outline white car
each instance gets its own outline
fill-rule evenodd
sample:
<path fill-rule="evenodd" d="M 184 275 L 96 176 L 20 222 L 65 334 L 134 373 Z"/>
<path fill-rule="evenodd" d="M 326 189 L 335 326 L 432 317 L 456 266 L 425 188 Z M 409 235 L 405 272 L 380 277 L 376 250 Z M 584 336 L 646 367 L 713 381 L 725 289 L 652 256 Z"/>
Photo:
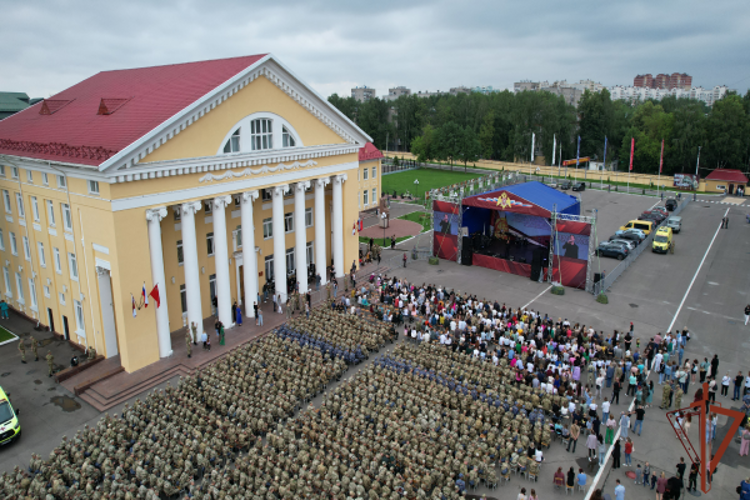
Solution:
<path fill-rule="evenodd" d="M 634 241 L 620 238 L 612 238 L 609 240 L 611 243 L 615 243 L 620 244 L 626 246 L 631 252 L 635 247 L 636 245 Z"/>

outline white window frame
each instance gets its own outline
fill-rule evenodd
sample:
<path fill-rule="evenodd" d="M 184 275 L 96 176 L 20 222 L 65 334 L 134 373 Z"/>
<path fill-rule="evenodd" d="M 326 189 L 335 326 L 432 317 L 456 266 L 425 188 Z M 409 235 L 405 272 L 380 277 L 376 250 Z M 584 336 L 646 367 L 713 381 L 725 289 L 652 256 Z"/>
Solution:
<path fill-rule="evenodd" d="M 365 206 L 365 207 L 369 205 L 369 192 L 366 188 L 363 192 L 363 206 Z"/>
<path fill-rule="evenodd" d="M 19 169 L 16 167 L 11 167 L 11 175 L 13 179 L 18 179 L 19 177 Z"/>
<path fill-rule="evenodd" d="M 14 232 L 9 232 L 10 238 L 11 253 L 15 256 L 17 256 L 18 255 L 17 242 Z"/>
<path fill-rule="evenodd" d="M 7 267 L 3 267 L 3 271 L 5 288 L 5 294 L 8 298 L 13 296 L 12 292 L 9 269 Z"/>
<path fill-rule="evenodd" d="M 61 203 L 61 209 L 63 222 L 63 226 L 65 231 L 72 232 L 73 228 L 72 218 L 72 214 L 70 206 L 66 203 Z"/>
<path fill-rule="evenodd" d="M 32 171 L 28 169 L 26 170 L 27 174 L 27 181 L 29 184 L 33 184 L 33 171 Z"/>
<path fill-rule="evenodd" d="M 31 302 L 30 306 L 33 311 L 38 311 L 38 304 L 36 294 L 36 285 L 33 279 L 29 277 L 28 281 L 30 294 L 30 302 Z"/>
<path fill-rule="evenodd" d="M 181 309 L 182 315 L 186 315 L 187 313 L 187 304 L 186 289 L 186 285 L 184 284 L 180 286 L 180 295 Z"/>
<path fill-rule="evenodd" d="M 17 298 L 17 302 L 21 304 L 25 304 L 25 296 L 23 286 L 23 282 L 21 274 L 18 272 L 15 273 L 16 285 L 16 289 L 18 294 Z"/>
<path fill-rule="evenodd" d="M 46 285 L 43 286 L 43 291 L 45 298 L 50 298 L 51 296 L 50 291 L 50 287 Z"/>
<path fill-rule="evenodd" d="M 226 154 L 234 153 L 240 151 L 240 140 L 241 128 L 237 128 L 232 134 L 226 142 L 223 151 Z"/>
<path fill-rule="evenodd" d="M 80 336 L 85 336 L 85 321 L 83 311 L 82 303 L 78 300 L 74 300 L 74 314 L 76 321 L 76 333 Z"/>
<path fill-rule="evenodd" d="M 314 245 L 312 241 L 310 241 L 306 243 L 306 263 L 308 270 L 313 262 L 314 264 Z"/>
<path fill-rule="evenodd" d="M 18 210 L 19 218 L 20 219 L 25 217 L 25 209 L 22 195 L 19 193 L 15 193 Z"/>
<path fill-rule="evenodd" d="M 268 188 L 266 188 L 261 190 L 261 197 L 262 201 L 271 201 L 272 199 L 272 189 Z"/>
<path fill-rule="evenodd" d="M 49 177 L 47 173 L 43 172 L 42 175 L 42 181 L 44 186 L 49 186 Z"/>
<path fill-rule="evenodd" d="M 207 215 L 212 214 L 213 210 L 213 201 L 211 200 L 207 200 L 209 201 L 204 201 L 203 204 L 204 214 Z"/>
<path fill-rule="evenodd" d="M 5 165 L 0 165 L 0 177 L 6 177 Z"/>
<path fill-rule="evenodd" d="M 372 179 L 376 179 L 377 177 L 377 167 L 375 166 L 372 167 L 371 177 Z"/>
<path fill-rule="evenodd" d="M 3 190 L 3 196 L 4 206 L 6 213 L 11 214 L 12 214 L 12 208 L 10 194 L 8 190 Z"/>
<path fill-rule="evenodd" d="M 40 267 L 42 268 L 46 268 L 46 258 L 44 250 L 44 246 L 43 242 L 38 242 L 38 250 Z"/>
<path fill-rule="evenodd" d="M 273 235 L 273 227 L 272 218 L 268 218 L 263 220 L 263 234 L 264 240 L 272 239 Z"/>
<path fill-rule="evenodd" d="M 286 249 L 286 257 L 287 273 L 290 274 L 296 271 L 295 247 L 291 247 Z"/>
<path fill-rule="evenodd" d="M 268 282 L 274 281 L 274 257 L 273 254 L 264 257 L 264 269 L 267 283 Z"/>
<path fill-rule="evenodd" d="M 363 170 L 363 180 L 365 181 L 369 180 L 369 169 L 365 167 Z"/>
<path fill-rule="evenodd" d="M 305 228 L 309 228 L 313 227 L 314 223 L 313 212 L 313 207 L 309 207 L 305 209 Z"/>
<path fill-rule="evenodd" d="M 59 294 L 59 303 L 64 306 L 66 305 L 66 303 L 65 294 L 61 292 Z"/>
<path fill-rule="evenodd" d="M 284 216 L 284 225 L 285 233 L 288 234 L 294 231 L 294 212 L 289 212 L 291 213 L 285 213 Z"/>
<path fill-rule="evenodd" d="M 5 251 L 4 234 L 3 230 L 4 229 L 0 228 L 0 250 Z"/>
<path fill-rule="evenodd" d="M 88 190 L 89 194 L 99 196 L 100 194 L 100 189 L 99 182 L 95 180 L 88 180 L 87 185 L 88 183 Z"/>
<path fill-rule="evenodd" d="M 35 222 L 39 222 L 40 220 L 40 215 L 39 211 L 38 200 L 36 196 L 31 196 L 30 199 L 31 199 L 32 211 L 32 215 Z"/>
<path fill-rule="evenodd" d="M 183 240 L 179 240 L 176 243 L 177 257 L 178 265 L 183 267 L 184 263 Z"/>
<path fill-rule="evenodd" d="M 66 188 L 67 186 L 67 181 L 65 176 L 63 175 L 57 175 L 57 184 L 58 188 Z"/>
<path fill-rule="evenodd" d="M 282 148 L 296 147 L 296 141 L 294 135 L 290 133 L 286 126 L 282 126 Z"/>
<path fill-rule="evenodd" d="M 242 249 L 242 226 L 238 225 L 231 235 L 233 235 L 234 249 L 235 251 L 241 249 Z"/>
<path fill-rule="evenodd" d="M 376 203 L 377 195 L 377 188 L 372 188 L 372 196 L 371 194 L 372 199 L 371 203 L 374 204 Z"/>
<path fill-rule="evenodd" d="M 54 247 L 53 248 L 53 258 L 55 270 L 57 274 L 62 274 L 60 250 L 58 248 Z"/>
<path fill-rule="evenodd" d="M 214 237 L 214 233 L 210 232 L 206 234 L 207 254 L 209 257 L 214 256 L 215 250 Z"/>
<path fill-rule="evenodd" d="M 79 277 L 78 270 L 76 254 L 72 252 L 68 252 L 68 261 L 70 274 L 70 278 L 75 281 L 78 281 Z"/>
<path fill-rule="evenodd" d="M 273 149 L 273 120 L 270 118 L 256 118 L 250 122 L 251 129 L 250 134 L 251 146 L 251 150 L 256 151 Z"/>
<path fill-rule="evenodd" d="M 30 261 L 31 259 L 31 253 L 30 248 L 29 239 L 26 235 L 22 236 L 22 241 L 24 252 L 24 254 L 25 260 Z"/>
<path fill-rule="evenodd" d="M 52 200 L 45 200 L 47 205 L 47 209 L 48 225 L 51 227 L 55 227 L 56 225 L 54 210 L 54 204 Z"/>

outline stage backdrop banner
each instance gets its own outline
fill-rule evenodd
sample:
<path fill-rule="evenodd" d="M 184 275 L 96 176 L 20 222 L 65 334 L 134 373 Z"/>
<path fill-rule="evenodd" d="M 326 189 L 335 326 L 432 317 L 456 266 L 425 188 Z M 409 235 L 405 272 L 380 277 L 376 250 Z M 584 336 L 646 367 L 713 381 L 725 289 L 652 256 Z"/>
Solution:
<path fill-rule="evenodd" d="M 434 200 L 433 203 L 433 210 L 438 211 L 445 212 L 453 214 L 458 214 L 458 205 L 452 203 Z"/>
<path fill-rule="evenodd" d="M 453 261 L 457 261 L 457 256 L 458 252 L 457 245 L 458 240 L 456 235 L 445 234 L 441 234 L 437 232 L 433 232 L 434 255 L 441 259 Z"/>
<path fill-rule="evenodd" d="M 555 246 L 555 255 L 572 259 L 587 261 L 588 259 L 589 236 L 576 234 L 564 233 L 558 231 L 558 235 Z"/>
<path fill-rule="evenodd" d="M 438 211 L 434 211 L 433 223 L 434 231 L 437 233 L 454 235 L 458 235 L 458 222 L 459 216 L 456 214 Z"/>
<path fill-rule="evenodd" d="M 507 224 L 512 228 L 528 236 L 532 237 L 545 236 L 549 237 L 551 230 L 550 224 L 545 218 L 541 217 L 515 213 L 506 213 Z"/>

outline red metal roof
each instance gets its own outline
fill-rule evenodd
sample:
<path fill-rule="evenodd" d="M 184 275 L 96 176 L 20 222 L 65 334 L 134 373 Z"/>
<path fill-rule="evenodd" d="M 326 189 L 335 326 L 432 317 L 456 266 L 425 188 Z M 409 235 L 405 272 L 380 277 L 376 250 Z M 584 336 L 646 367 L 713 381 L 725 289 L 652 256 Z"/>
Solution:
<path fill-rule="evenodd" d="M 222 84 L 263 58 L 265 54 L 241 57 L 170 65 L 101 72 L 67 89 L 0 122 L 0 153 L 49 160 L 56 160 L 89 165 L 98 165 Z M 109 113 L 99 112 L 102 107 Z"/>
<path fill-rule="evenodd" d="M 377 148 L 371 142 L 367 142 L 359 151 L 359 161 L 366 161 L 378 159 L 383 158 L 384 156 L 381 151 Z"/>
<path fill-rule="evenodd" d="M 706 180 L 712 180 L 730 182 L 744 184 L 748 184 L 748 179 L 740 170 L 734 169 L 714 169 L 706 178 Z"/>

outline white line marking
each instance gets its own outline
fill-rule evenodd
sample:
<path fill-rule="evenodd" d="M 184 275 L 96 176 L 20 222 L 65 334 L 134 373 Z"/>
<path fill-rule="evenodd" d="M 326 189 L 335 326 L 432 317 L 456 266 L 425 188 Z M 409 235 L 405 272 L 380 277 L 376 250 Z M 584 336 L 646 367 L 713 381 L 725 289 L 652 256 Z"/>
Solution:
<path fill-rule="evenodd" d="M 521 307 L 523 308 L 520 309 L 524 310 L 525 309 L 541 296 L 552 288 L 552 285 L 549 286 L 549 287 L 544 290 L 535 297 L 528 303 Z"/>
<path fill-rule="evenodd" d="M 669 326 L 666 331 L 671 332 L 672 328 L 675 323 L 678 316 L 683 306 L 706 259 L 708 254 L 710 251 L 721 229 L 721 223 L 715 233 L 689 285 Z M 725 216 L 727 215 L 730 209 L 728 207 L 724 215 Z"/>
<path fill-rule="evenodd" d="M 661 202 L 660 200 L 658 201 L 648 209 L 651 210 L 657 206 Z"/>

